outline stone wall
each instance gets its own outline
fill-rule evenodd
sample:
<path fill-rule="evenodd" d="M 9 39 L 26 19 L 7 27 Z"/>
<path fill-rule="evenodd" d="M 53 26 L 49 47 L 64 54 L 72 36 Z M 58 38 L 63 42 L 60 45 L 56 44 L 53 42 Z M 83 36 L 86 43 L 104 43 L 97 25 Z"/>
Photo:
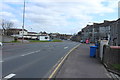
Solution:
<path fill-rule="evenodd" d="M 14 37 L 8 36 L 1 36 L 0 34 L 0 41 L 5 42 L 9 42 L 14 41 Z"/>

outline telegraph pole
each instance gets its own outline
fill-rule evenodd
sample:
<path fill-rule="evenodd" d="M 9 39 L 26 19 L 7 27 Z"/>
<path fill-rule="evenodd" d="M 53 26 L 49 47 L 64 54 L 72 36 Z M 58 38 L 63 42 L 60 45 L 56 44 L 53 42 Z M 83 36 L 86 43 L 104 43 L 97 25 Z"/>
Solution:
<path fill-rule="evenodd" d="M 120 0 L 118 3 L 118 20 L 120 17 Z"/>
<path fill-rule="evenodd" d="M 118 46 L 120 46 L 120 0 L 118 3 L 118 17 L 117 26 L 118 30 L 117 28 L 118 32 L 117 31 L 118 34 Z"/>
<path fill-rule="evenodd" d="M 24 41 L 24 28 L 25 16 L 25 0 L 24 0 L 23 13 L 23 19 L 22 32 L 22 44 Z"/>

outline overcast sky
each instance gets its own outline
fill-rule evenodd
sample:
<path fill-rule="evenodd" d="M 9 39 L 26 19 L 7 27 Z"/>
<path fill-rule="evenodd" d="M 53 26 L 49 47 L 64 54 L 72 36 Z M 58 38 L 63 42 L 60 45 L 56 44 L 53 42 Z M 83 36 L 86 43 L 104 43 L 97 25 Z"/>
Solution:
<path fill-rule="evenodd" d="M 79 31 L 88 24 L 92 24 L 89 22 L 102 22 L 105 20 L 114 20 L 118 19 L 118 1 L 120 0 L 24 0 L 26 1 L 26 5 L 25 10 L 26 8 L 25 19 L 25 29 L 29 30 L 27 31 L 32 31 L 36 32 L 45 31 L 49 33 L 52 32 L 56 32 L 69 34 L 73 34 L 78 32 Z M 22 18 L 23 4 L 23 0 L 5 0 L 1 2 L 0 3 L 0 7 L 2 7 L 2 10 L 0 10 L 0 18 L 2 19 L 9 20 L 14 22 L 14 27 L 18 28 L 22 28 Z"/>

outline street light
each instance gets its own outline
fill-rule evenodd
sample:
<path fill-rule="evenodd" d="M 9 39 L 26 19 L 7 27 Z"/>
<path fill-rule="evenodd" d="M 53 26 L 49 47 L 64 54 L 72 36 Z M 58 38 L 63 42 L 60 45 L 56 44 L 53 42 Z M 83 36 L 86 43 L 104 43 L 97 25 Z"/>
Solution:
<path fill-rule="evenodd" d="M 24 40 L 24 28 L 25 16 L 25 0 L 24 0 L 24 4 L 23 11 L 23 19 L 22 32 L 22 44 Z"/>
<path fill-rule="evenodd" d="M 118 20 L 120 17 L 120 0 L 118 3 Z"/>

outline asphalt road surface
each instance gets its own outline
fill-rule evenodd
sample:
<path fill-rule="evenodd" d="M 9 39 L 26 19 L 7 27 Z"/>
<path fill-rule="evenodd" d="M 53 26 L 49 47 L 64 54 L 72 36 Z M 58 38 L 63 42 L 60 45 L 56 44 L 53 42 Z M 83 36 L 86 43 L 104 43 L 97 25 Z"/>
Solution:
<path fill-rule="evenodd" d="M 13 44 L 4 44 L 3 49 L 2 57 L 2 61 L 0 61 L 1 64 L 2 62 L 2 74 L 3 78 L 44 78 L 53 67 L 62 57 L 66 55 L 68 51 L 80 43 L 68 41 L 63 41 L 65 42 L 60 42 L 44 43 L 35 43 L 21 44 L 17 44 L 11 45 Z"/>

